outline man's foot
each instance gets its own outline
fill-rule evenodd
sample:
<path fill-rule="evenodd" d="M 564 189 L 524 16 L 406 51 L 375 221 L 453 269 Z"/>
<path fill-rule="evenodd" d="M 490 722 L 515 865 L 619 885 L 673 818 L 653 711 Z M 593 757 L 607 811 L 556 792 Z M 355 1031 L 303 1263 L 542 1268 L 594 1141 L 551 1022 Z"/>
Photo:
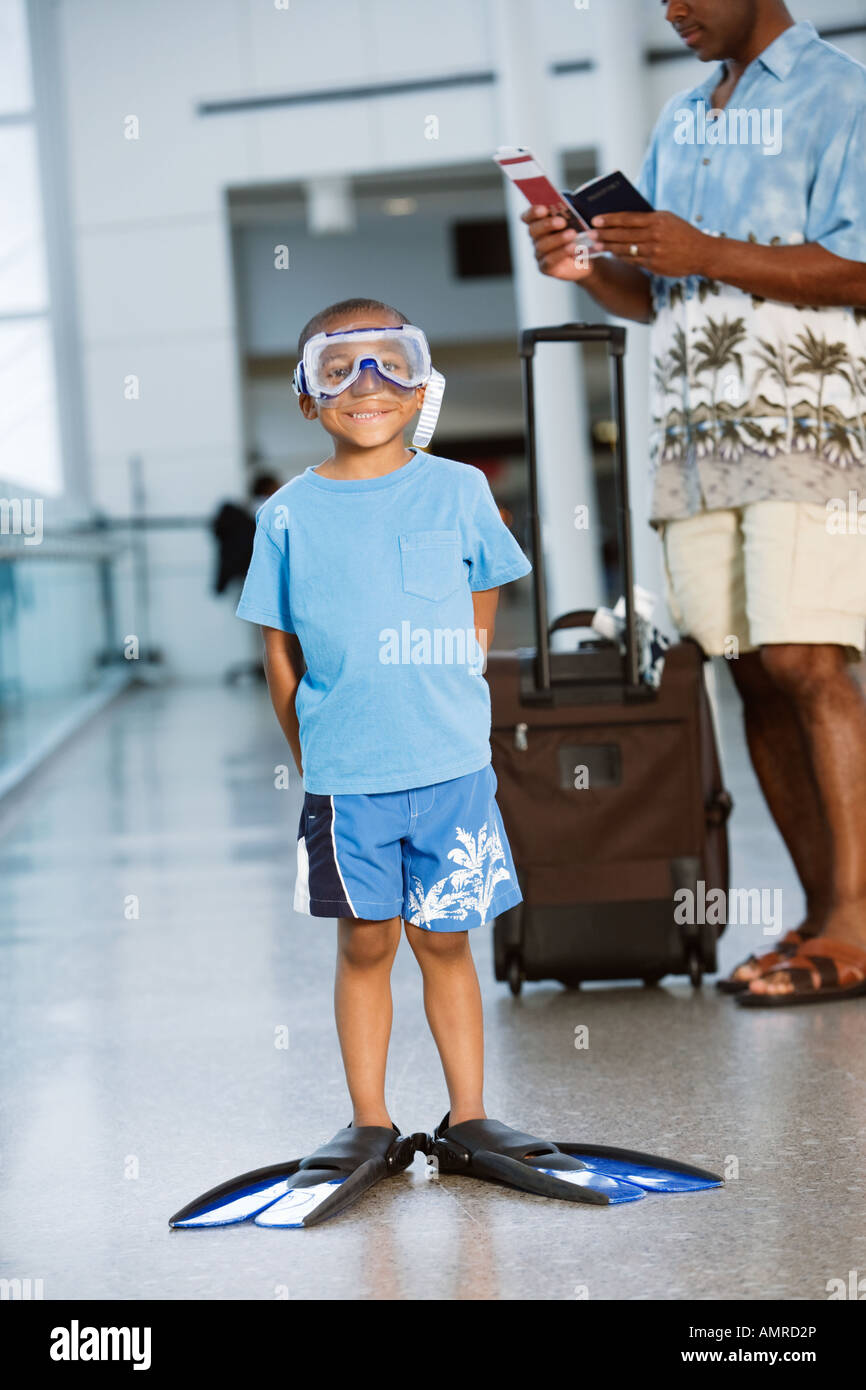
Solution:
<path fill-rule="evenodd" d="M 786 962 L 805 943 L 818 935 L 820 927 L 808 918 L 798 928 L 788 931 L 772 949 L 759 955 L 752 954 L 735 968 L 728 977 L 720 979 L 715 984 L 720 993 L 739 994 L 747 990 L 752 982 L 762 977 L 765 973 Z"/>
<path fill-rule="evenodd" d="M 830 914 L 821 933 L 807 941 L 784 960 L 768 968 L 749 983 L 738 999 L 738 1003 L 756 1007 L 762 1004 L 811 1002 L 857 996 L 866 993 L 866 904 L 858 904 L 855 908 L 839 909 Z"/>

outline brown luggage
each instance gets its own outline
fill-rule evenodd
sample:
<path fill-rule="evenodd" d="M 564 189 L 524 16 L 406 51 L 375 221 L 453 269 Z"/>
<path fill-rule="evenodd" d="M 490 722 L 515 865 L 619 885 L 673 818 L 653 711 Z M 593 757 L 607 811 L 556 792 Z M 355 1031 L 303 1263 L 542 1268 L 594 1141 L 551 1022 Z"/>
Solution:
<path fill-rule="evenodd" d="M 668 649 L 659 689 L 641 680 L 634 603 L 623 393 L 624 329 L 617 326 L 576 324 L 526 330 L 522 335 L 537 647 L 516 652 L 490 652 L 486 672 L 492 703 L 492 760 L 498 783 L 497 795 L 525 900 L 495 920 L 495 975 L 518 994 L 524 980 L 556 979 L 571 987 L 585 980 L 637 978 L 653 984 L 666 974 L 688 974 L 697 988 L 704 972 L 716 970 L 716 941 L 727 913 L 712 911 L 712 890 L 728 890 L 727 816 L 732 803 L 722 783 L 711 712 L 703 680 L 703 653 L 694 642 L 684 641 Z M 617 519 L 626 616 L 626 651 L 593 633 L 572 652 L 550 652 L 550 634 L 561 627 L 589 627 L 590 611 L 567 613 L 549 628 L 540 536 L 534 418 L 533 353 L 539 341 L 606 341 L 611 356 L 617 439 Z"/>

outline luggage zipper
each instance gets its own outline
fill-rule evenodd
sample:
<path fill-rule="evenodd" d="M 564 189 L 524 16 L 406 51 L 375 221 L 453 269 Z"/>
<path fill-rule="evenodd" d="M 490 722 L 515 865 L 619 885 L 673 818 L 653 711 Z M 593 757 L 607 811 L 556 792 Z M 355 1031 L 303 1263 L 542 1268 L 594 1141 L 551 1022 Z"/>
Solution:
<path fill-rule="evenodd" d="M 528 748 L 528 741 L 527 737 L 528 729 L 528 723 L 522 722 L 515 725 L 514 736 L 514 747 L 520 751 L 526 751 Z"/>

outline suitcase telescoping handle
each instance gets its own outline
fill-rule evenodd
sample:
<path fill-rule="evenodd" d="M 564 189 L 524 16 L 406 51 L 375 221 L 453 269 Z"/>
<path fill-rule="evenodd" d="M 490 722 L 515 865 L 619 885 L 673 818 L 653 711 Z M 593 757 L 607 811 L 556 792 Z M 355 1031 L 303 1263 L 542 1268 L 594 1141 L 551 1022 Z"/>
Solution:
<path fill-rule="evenodd" d="M 561 616 L 552 622 L 549 627 L 549 634 L 553 635 L 557 631 L 579 627 L 591 627 L 595 609 L 573 610 Z"/>
<path fill-rule="evenodd" d="M 612 370 L 612 394 L 616 426 L 615 473 L 617 508 L 617 532 L 626 610 L 624 680 L 629 690 L 641 690 L 634 602 L 634 574 L 625 428 L 624 362 L 626 331 L 623 327 L 605 324 L 572 323 L 555 326 L 528 328 L 521 333 L 520 350 L 523 366 L 525 425 L 529 479 L 529 502 L 535 605 L 536 651 L 535 673 L 536 693 L 542 697 L 551 694 L 550 635 L 540 522 L 533 369 L 535 348 L 539 342 L 603 342 L 607 344 Z"/>

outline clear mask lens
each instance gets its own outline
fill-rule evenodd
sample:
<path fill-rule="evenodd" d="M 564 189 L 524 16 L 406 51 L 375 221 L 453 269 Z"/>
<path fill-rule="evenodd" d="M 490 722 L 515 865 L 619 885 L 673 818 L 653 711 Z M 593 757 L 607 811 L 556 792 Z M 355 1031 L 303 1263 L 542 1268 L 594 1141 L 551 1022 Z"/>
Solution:
<path fill-rule="evenodd" d="M 420 330 L 409 327 L 369 333 L 365 330 L 356 330 L 341 334 L 321 334 L 310 340 L 304 350 L 303 365 L 308 391 L 318 399 L 337 396 L 362 378 L 372 382 L 377 378 L 405 390 L 424 384 L 429 377 L 431 365 L 426 339 Z"/>
<path fill-rule="evenodd" d="M 433 368 L 425 333 L 411 324 L 396 328 L 350 330 L 344 333 L 318 334 L 307 342 L 295 378 L 295 391 L 311 395 L 320 408 L 333 408 L 350 400 L 366 397 L 405 399 L 405 394 L 423 386 L 427 387 L 419 428 L 413 443 L 425 446 L 432 434 L 445 380 Z"/>
<path fill-rule="evenodd" d="M 350 364 L 335 358 L 323 371 L 329 393 L 336 390 L 336 394 L 319 396 L 318 401 L 319 407 L 335 407 L 349 399 L 371 396 L 380 396 L 401 399 L 416 388 L 409 380 L 405 362 L 401 364 L 393 353 L 385 353 L 379 358 L 360 353 Z M 349 384 L 340 385 L 341 381 Z"/>

